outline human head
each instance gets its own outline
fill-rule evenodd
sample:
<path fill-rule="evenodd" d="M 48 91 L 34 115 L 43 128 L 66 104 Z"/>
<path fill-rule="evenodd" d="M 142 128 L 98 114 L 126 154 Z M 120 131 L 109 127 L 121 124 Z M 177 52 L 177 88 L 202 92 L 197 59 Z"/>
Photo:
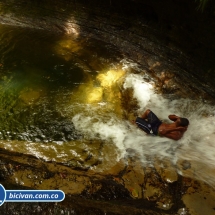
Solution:
<path fill-rule="evenodd" d="M 185 127 L 189 125 L 189 120 L 186 118 L 181 118 L 180 116 L 179 121 L 179 125 Z"/>

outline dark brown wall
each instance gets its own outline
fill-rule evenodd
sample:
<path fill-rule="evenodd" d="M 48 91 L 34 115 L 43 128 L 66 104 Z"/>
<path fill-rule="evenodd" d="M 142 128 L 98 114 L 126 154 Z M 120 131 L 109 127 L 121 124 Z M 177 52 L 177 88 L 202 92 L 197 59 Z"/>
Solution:
<path fill-rule="evenodd" d="M 205 90 L 215 97 L 214 85 L 215 77 L 215 3 L 209 1 L 204 11 L 197 10 L 198 4 L 195 0 L 123 0 L 40 0 L 7 0 L 9 1 L 0 0 L 0 20 L 4 19 L 4 15 L 8 13 L 14 13 L 21 21 L 28 22 L 32 25 L 39 26 L 46 29 L 58 32 L 65 31 L 65 22 L 71 16 L 75 17 L 75 23 L 79 25 L 83 33 L 96 37 L 116 45 L 123 52 L 136 61 L 144 65 L 148 63 L 145 57 L 151 55 L 166 61 L 168 65 L 171 64 L 178 67 L 174 69 L 181 73 L 184 71 L 188 72 L 192 76 L 198 78 Z"/>

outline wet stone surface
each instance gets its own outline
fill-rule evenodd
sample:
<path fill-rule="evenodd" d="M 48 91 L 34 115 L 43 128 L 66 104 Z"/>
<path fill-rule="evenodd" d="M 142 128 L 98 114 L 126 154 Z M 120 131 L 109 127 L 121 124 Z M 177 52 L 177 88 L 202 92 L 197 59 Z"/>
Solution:
<path fill-rule="evenodd" d="M 99 214 L 129 214 L 164 215 L 168 214 L 175 215 L 213 215 L 215 206 L 215 192 L 212 184 L 208 185 L 194 179 L 198 169 L 198 163 L 182 160 L 173 165 L 169 160 L 151 159 L 151 165 L 144 165 L 135 157 L 122 159 L 113 167 L 102 173 L 94 171 L 92 167 L 100 165 L 99 159 L 93 159 L 102 155 L 95 155 L 84 153 L 84 159 L 74 160 L 64 163 L 51 161 L 46 162 L 33 156 L 17 153 L 1 149 L 0 154 L 0 182 L 8 189 L 62 189 L 66 195 L 66 199 L 61 203 L 5 203 L 0 209 L 0 214 L 29 214 L 29 210 L 33 214 Z M 156 29 L 150 29 L 148 23 L 134 18 L 130 20 L 126 17 L 119 17 L 110 6 L 111 1 L 106 2 L 110 11 L 95 6 L 84 7 L 76 1 L 66 5 L 64 1 L 55 2 L 60 7 L 54 6 L 53 2 L 45 1 L 43 5 L 38 1 L 31 3 L 21 0 L 14 6 L 14 1 L 1 1 L 1 11 L 0 22 L 6 24 L 52 31 L 62 34 L 69 34 L 78 33 L 86 38 L 92 37 L 97 39 L 106 41 L 115 46 L 125 55 L 141 65 L 141 74 L 149 74 L 148 82 L 153 80 L 157 93 L 162 93 L 168 98 L 191 98 L 199 100 L 211 100 L 215 90 L 192 74 L 197 68 L 184 53 L 179 50 L 172 44 L 161 45 L 158 36 L 161 40 L 163 36 L 157 33 Z M 79 133 L 74 132 L 73 124 L 65 119 L 62 114 L 56 111 L 52 112 L 53 116 L 56 120 L 51 121 L 44 121 L 43 111 L 37 113 L 37 103 L 39 98 L 44 95 L 40 92 L 29 89 L 21 92 L 19 100 L 26 109 L 25 114 L 19 114 L 16 109 L 8 105 L 7 99 L 4 107 L 8 110 L 7 114 L 0 116 L 6 119 L 10 117 L 12 111 L 17 114 L 16 122 L 12 128 L 10 124 L 1 124 L 0 139 L 47 143 L 53 141 L 65 142 L 82 138 Z M 128 105 L 127 101 L 131 100 L 132 91 L 127 90 L 124 94 L 124 119 L 130 119 L 130 110 L 137 110 L 137 105 L 135 99 Z M 13 101 L 17 91 L 5 97 Z M 17 130 L 20 119 L 25 123 Z M 30 121 L 35 121 L 35 127 L 31 126 Z M 207 171 L 213 176 L 213 169 Z M 98 143 L 98 151 L 103 147 Z M 7 128 L 11 128 L 12 132 L 8 132 Z M 88 160 L 90 164 L 84 165 Z M 36 105 L 31 110 L 32 104 Z M 30 115 L 33 111 L 36 115 Z M 177 173 L 183 173 L 184 177 Z"/>
<path fill-rule="evenodd" d="M 104 174 L 100 175 L 96 174 L 91 171 L 77 170 L 55 163 L 48 163 L 37 159 L 33 157 L 14 153 L 9 153 L 5 150 L 1 150 L 0 176 L 1 182 L 7 189 L 60 189 L 64 191 L 66 195 L 66 199 L 60 203 L 5 203 L 0 209 L 5 214 L 26 214 L 31 210 L 33 214 L 65 214 L 125 214 L 125 210 L 131 214 L 173 214 L 188 215 L 199 214 L 198 204 L 193 205 L 193 198 L 200 202 L 205 201 L 205 208 L 200 210 L 207 210 L 209 215 L 214 213 L 215 197 L 215 193 L 212 188 L 205 184 L 188 178 L 184 178 L 176 174 L 176 170 L 168 160 L 164 161 L 154 160 L 154 166 L 143 167 L 137 159 L 132 159 L 128 161 L 126 166 L 118 165 L 118 172 L 115 167 L 114 175 Z"/>
<path fill-rule="evenodd" d="M 158 71 L 162 77 L 163 73 L 171 73 L 180 77 L 188 88 L 196 89 L 192 82 L 198 82 L 198 90 L 205 91 L 212 96 L 214 95 L 213 85 L 210 84 L 213 79 L 213 69 L 204 72 L 198 65 L 210 59 L 213 54 L 209 54 L 207 59 L 202 60 L 202 52 L 208 53 L 209 45 L 201 50 L 200 45 L 202 38 L 206 44 L 211 40 L 214 31 L 213 24 L 206 26 L 204 20 L 211 20 L 210 15 L 208 17 L 196 11 L 192 1 L 186 9 L 187 2 L 179 5 L 168 0 L 166 4 L 171 5 L 170 9 L 168 6 L 161 11 L 159 7 L 160 2 L 154 1 L 150 3 L 143 1 L 131 1 L 126 2 L 118 1 L 108 2 L 110 1 L 99 2 L 95 0 L 90 2 L 82 1 L 71 1 L 69 2 L 64 0 L 52 2 L 48 0 L 42 2 L 34 1 L 27 3 L 23 0 L 19 0 L 14 8 L 14 1 L 0 1 L 1 5 L 1 13 L 0 20 L 2 23 L 19 26 L 26 27 L 30 26 L 37 29 L 45 29 L 54 32 L 72 34 L 80 33 L 85 37 L 93 37 L 107 42 L 117 47 L 123 53 L 146 68 L 147 71 Z M 181 17 L 182 12 L 179 17 L 183 24 L 180 25 L 173 14 L 171 7 L 178 7 L 177 12 L 188 10 L 193 14 L 190 17 Z M 172 92 L 179 91 L 177 85 L 171 86 L 171 81 L 166 80 L 162 88 L 164 92 Z M 199 59 L 199 63 L 194 63 L 192 59 L 196 49 L 198 50 Z M 202 37 L 202 31 L 208 34 L 208 40 Z M 195 40 L 192 36 L 200 40 L 198 44 L 195 44 Z M 183 22 L 187 22 L 189 18 L 190 23 L 187 27 Z M 192 26 L 193 22 L 199 23 L 199 29 L 196 25 Z M 189 30 L 193 28 L 194 35 L 190 36 L 193 32 Z M 186 45 L 187 40 L 191 43 Z M 190 57 L 188 53 L 192 53 Z"/>

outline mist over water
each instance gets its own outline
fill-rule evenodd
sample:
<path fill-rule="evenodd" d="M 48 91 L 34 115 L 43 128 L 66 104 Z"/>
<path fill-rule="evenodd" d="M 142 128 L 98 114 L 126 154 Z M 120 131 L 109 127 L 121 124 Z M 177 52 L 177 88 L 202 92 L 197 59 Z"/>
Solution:
<path fill-rule="evenodd" d="M 83 113 L 80 113 L 74 116 L 72 120 L 76 129 L 86 134 L 88 138 L 100 138 L 108 143 L 112 142 L 117 148 L 118 160 L 127 156 L 131 153 L 139 157 L 144 165 L 150 163 L 149 158 L 168 159 L 175 165 L 179 173 L 184 175 L 183 169 L 180 165 L 180 161 L 189 161 L 195 174 L 191 176 L 204 181 L 212 185 L 215 181 L 213 178 L 211 169 L 215 168 L 215 153 L 214 149 L 215 145 L 214 136 L 215 138 L 214 130 L 215 120 L 213 107 L 204 103 L 190 99 L 182 99 L 172 100 L 164 98 L 161 94 L 157 94 L 153 87 L 153 83 L 147 83 L 144 79 L 144 75 L 140 74 L 136 74 L 126 73 L 122 86 L 124 90 L 131 88 L 133 91 L 133 98 L 137 100 L 139 108 L 138 113 L 139 115 L 148 108 L 152 110 L 161 120 L 165 120 L 165 122 L 171 122 L 168 118 L 168 114 L 175 114 L 179 116 L 188 118 L 190 122 L 188 129 L 181 140 L 175 141 L 162 137 L 152 137 L 147 135 L 127 120 L 121 119 L 113 113 L 104 116 L 93 114 L 93 116 L 87 116 Z"/>

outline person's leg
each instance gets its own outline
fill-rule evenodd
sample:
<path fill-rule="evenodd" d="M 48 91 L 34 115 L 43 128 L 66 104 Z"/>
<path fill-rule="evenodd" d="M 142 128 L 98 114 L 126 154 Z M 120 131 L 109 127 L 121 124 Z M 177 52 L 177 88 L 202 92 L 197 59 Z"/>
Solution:
<path fill-rule="evenodd" d="M 160 121 L 158 117 L 151 111 L 150 111 L 147 116 L 148 122 L 151 124 L 153 124 Z"/>
<path fill-rule="evenodd" d="M 138 127 L 142 130 L 148 134 L 149 134 L 151 130 L 151 126 L 148 122 L 143 119 L 139 117 L 137 117 L 135 122 Z"/>
<path fill-rule="evenodd" d="M 152 130 L 155 135 L 159 134 L 158 133 L 158 129 L 159 127 L 162 123 L 160 119 L 151 111 L 150 111 L 148 115 L 148 121 L 151 125 Z"/>
<path fill-rule="evenodd" d="M 148 119 L 148 114 L 150 113 L 150 109 L 147 109 L 141 116 L 142 119 Z"/>

